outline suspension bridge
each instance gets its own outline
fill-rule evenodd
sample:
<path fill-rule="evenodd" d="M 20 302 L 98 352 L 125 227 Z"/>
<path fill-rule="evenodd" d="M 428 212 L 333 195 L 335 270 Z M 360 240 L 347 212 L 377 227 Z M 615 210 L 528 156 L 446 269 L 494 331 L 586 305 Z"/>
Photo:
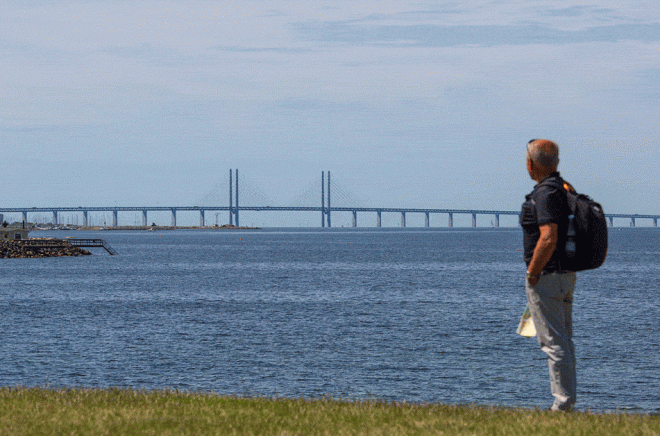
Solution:
<path fill-rule="evenodd" d="M 226 212 L 230 225 L 240 226 L 240 213 L 248 211 L 253 212 L 312 212 L 319 213 L 320 227 L 332 227 L 332 214 L 340 212 L 352 214 L 352 227 L 358 227 L 358 214 L 375 214 L 376 218 L 375 223 L 376 227 L 382 227 L 382 215 L 394 213 L 400 215 L 400 227 L 406 227 L 406 217 L 414 213 L 424 216 L 424 227 L 430 227 L 430 216 L 440 214 L 447 216 L 447 227 L 454 227 L 454 215 L 466 215 L 471 218 L 471 227 L 477 227 L 477 216 L 491 216 L 491 226 L 500 228 L 500 217 L 510 215 L 519 217 L 520 211 L 471 209 L 429 208 L 338 206 L 332 206 L 334 184 L 332 184 L 330 171 L 322 172 L 319 203 L 315 206 L 301 206 L 241 205 L 239 185 L 238 169 L 229 171 L 229 180 L 226 205 L 172 206 L 127 206 L 29 207 L 0 208 L 0 214 L 12 213 L 20 215 L 21 221 L 28 223 L 31 216 L 38 213 L 52 214 L 52 224 L 61 225 L 61 214 L 75 214 L 82 217 L 82 227 L 90 225 L 90 212 L 108 212 L 112 214 L 111 226 L 117 227 L 119 213 L 129 212 L 141 214 L 142 226 L 148 226 L 148 213 L 153 212 L 171 214 L 171 226 L 177 227 L 177 214 L 181 212 L 197 212 L 199 216 L 199 226 L 203 227 L 208 225 L 206 217 L 209 212 Z M 638 220 L 650 220 L 656 228 L 660 215 L 640 214 L 606 214 L 610 226 L 614 226 L 614 219 L 627 219 L 631 227 L 635 227 Z M 259 189 L 253 190 L 262 201 L 268 202 Z M 344 200 L 352 197 L 344 192 Z"/>

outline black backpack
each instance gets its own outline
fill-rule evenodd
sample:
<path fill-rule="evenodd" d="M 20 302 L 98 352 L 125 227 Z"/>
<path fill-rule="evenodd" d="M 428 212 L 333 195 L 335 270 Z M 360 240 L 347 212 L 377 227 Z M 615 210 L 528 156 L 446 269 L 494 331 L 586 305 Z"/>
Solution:
<path fill-rule="evenodd" d="M 607 222 L 602 206 L 586 195 L 577 193 L 569 183 L 563 181 L 563 187 L 566 191 L 568 211 L 568 226 L 565 250 L 561 259 L 561 266 L 564 271 L 580 271 L 598 268 L 604 263 L 607 254 L 608 240 Z"/>

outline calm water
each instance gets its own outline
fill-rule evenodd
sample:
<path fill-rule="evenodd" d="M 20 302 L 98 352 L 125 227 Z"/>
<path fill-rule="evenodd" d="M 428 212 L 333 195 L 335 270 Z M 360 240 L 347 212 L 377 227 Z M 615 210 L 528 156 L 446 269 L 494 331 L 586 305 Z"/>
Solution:
<path fill-rule="evenodd" d="M 94 256 L 71 258 L 0 260 L 0 386 L 49 386 L 169 388 L 225 394 L 294 397 L 330 396 L 347 399 L 382 399 L 392 401 L 468 403 L 545 408 L 551 404 L 546 360 L 535 339 L 519 338 L 514 332 L 525 303 L 520 229 L 322 229 L 304 230 L 53 233 L 58 236 L 103 237 L 120 253 L 114 257 L 97 250 Z M 608 262 L 599 270 L 579 274 L 575 304 L 575 340 L 578 356 L 578 408 L 605 411 L 660 412 L 660 301 L 658 281 L 660 270 L 660 229 L 652 228 L 612 229 Z"/>

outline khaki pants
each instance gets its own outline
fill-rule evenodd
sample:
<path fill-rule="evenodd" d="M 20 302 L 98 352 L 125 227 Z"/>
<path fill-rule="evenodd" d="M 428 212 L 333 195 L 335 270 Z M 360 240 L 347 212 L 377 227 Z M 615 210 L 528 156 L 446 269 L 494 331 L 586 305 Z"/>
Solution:
<path fill-rule="evenodd" d="M 572 410 L 576 400 L 576 376 L 575 351 L 572 339 L 572 304 L 576 278 L 576 273 L 554 273 L 542 275 L 536 285 L 532 287 L 527 282 L 526 293 L 541 349 L 548 355 L 551 389 L 554 400 L 551 410 Z"/>

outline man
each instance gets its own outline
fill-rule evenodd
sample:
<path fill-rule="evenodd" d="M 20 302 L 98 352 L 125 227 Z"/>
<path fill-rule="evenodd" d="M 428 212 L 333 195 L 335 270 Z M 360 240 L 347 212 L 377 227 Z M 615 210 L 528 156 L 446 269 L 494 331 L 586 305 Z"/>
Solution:
<path fill-rule="evenodd" d="M 541 349 L 548 355 L 551 389 L 554 400 L 551 410 L 572 410 L 576 400 L 575 353 L 572 338 L 572 303 L 576 277 L 575 273 L 562 270 L 560 259 L 565 247 L 568 222 L 568 208 L 564 183 L 557 170 L 559 159 L 559 148 L 554 142 L 543 139 L 534 139 L 527 144 L 527 169 L 530 176 L 537 183 L 523 204 L 520 221 L 523 230 L 524 258 L 527 265 L 526 292 Z"/>

